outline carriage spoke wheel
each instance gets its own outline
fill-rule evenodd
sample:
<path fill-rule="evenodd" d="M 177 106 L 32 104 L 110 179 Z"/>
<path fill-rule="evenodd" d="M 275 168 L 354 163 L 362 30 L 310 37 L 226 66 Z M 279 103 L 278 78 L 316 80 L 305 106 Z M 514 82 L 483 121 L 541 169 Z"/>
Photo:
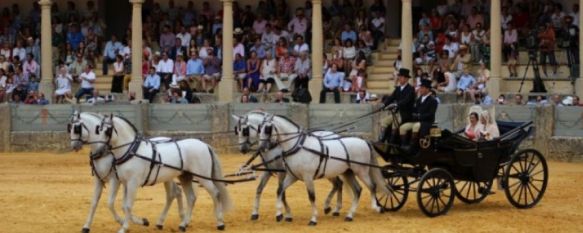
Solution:
<path fill-rule="evenodd" d="M 424 214 L 430 217 L 434 217 L 445 214 L 449 211 L 453 204 L 455 192 L 453 176 L 446 170 L 441 168 L 435 168 L 430 170 L 422 176 L 419 182 L 417 192 L 417 203 Z"/>
<path fill-rule="evenodd" d="M 490 192 L 493 181 L 482 182 L 466 181 L 461 180 L 456 182 L 455 189 L 455 194 L 458 199 L 467 204 L 475 204 L 480 202 L 485 199 Z"/>
<path fill-rule="evenodd" d="M 387 182 L 387 186 L 390 192 L 390 195 L 384 194 L 377 194 L 377 202 L 383 209 L 383 211 L 397 211 L 403 207 L 407 200 L 409 192 L 409 183 L 407 177 L 404 175 L 400 174 L 391 168 L 385 167 L 382 173 Z"/>
<path fill-rule="evenodd" d="M 502 182 L 505 192 L 507 198 L 512 205 L 518 208 L 530 208 L 536 205 L 542 198 L 546 189 L 548 180 L 548 169 L 546 161 L 540 152 L 533 149 L 521 150 L 513 156 L 511 162 L 506 166 Z"/>

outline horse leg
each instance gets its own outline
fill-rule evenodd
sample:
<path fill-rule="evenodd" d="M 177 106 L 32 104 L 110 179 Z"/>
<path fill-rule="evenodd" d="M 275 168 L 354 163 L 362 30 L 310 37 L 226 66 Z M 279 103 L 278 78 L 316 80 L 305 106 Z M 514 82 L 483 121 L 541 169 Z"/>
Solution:
<path fill-rule="evenodd" d="M 125 191 L 123 208 L 125 215 L 125 219 L 120 230 L 119 229 L 118 233 L 124 233 L 128 230 L 130 221 L 132 218 L 132 210 L 135 199 L 136 194 L 139 187 L 139 185 L 136 179 L 131 179 L 126 183 L 125 187 Z"/>
<path fill-rule="evenodd" d="M 103 186 L 101 182 L 98 178 L 94 178 L 94 192 L 88 217 L 87 218 L 86 222 L 83 227 L 82 232 L 83 233 L 89 233 L 90 231 L 90 227 L 92 223 L 97 205 L 98 205 L 102 193 L 103 187 Z"/>
<path fill-rule="evenodd" d="M 371 196 L 371 208 L 375 211 L 380 213 L 382 210 L 380 206 L 378 204 L 376 200 L 376 186 L 375 184 L 369 175 L 369 171 L 364 171 L 369 169 L 361 169 L 361 173 L 357 173 L 359 179 L 366 185 L 370 192 Z"/>
<path fill-rule="evenodd" d="M 184 209 L 182 191 L 176 182 L 172 182 L 173 189 L 175 190 L 174 195 L 175 193 L 175 197 L 177 200 L 178 209 L 180 220 L 184 219 L 185 215 L 184 214 Z M 196 201 L 196 194 L 194 198 Z"/>
<path fill-rule="evenodd" d="M 149 221 L 145 218 L 138 217 L 134 215 L 132 215 L 131 218 L 131 222 L 132 222 L 136 224 L 145 226 L 149 226 Z M 119 188 L 120 184 L 119 180 L 116 178 L 114 177 L 110 179 L 111 186 L 116 188 L 117 189 Z M 114 206 L 115 198 L 117 194 L 117 190 L 115 194 L 115 195 L 109 197 L 109 202 L 111 206 L 111 210 L 112 208 L 114 211 Z M 127 196 L 127 189 L 124 189 L 124 196 Z M 122 224 L 121 222 L 120 220 L 120 224 Z"/>
<path fill-rule="evenodd" d="M 217 229 L 220 230 L 224 230 L 225 226 L 224 221 L 223 210 L 222 203 L 221 203 L 219 195 L 220 195 L 219 190 L 212 181 L 208 180 L 200 180 L 200 184 L 206 189 L 213 200 L 214 205 L 215 209 L 215 214 L 217 221 Z"/>
<path fill-rule="evenodd" d="M 114 218 L 120 225 L 123 224 L 123 219 L 119 216 L 115 210 L 114 206 L 115 204 L 115 199 L 117 195 L 119 189 L 120 183 L 118 179 L 114 177 L 113 177 L 111 178 L 110 179 L 110 187 L 108 201 L 108 207 Z M 124 192 L 124 201 L 125 199 L 125 190 Z M 99 181 L 97 182 L 102 182 L 100 181 Z"/>
<path fill-rule="evenodd" d="M 308 225 L 311 226 L 315 226 L 317 223 L 317 214 L 318 216 L 317 207 L 315 201 L 316 195 L 315 197 L 315 192 L 314 183 L 313 179 L 309 178 L 304 180 L 305 185 L 307 189 L 308 195 L 312 208 L 312 216 Z"/>
<path fill-rule="evenodd" d="M 262 193 L 265 186 L 269 180 L 271 176 L 272 175 L 268 172 L 264 172 L 261 176 L 259 185 L 258 186 L 256 190 L 256 194 L 254 206 L 252 211 L 251 220 L 257 220 L 259 217 L 258 211 L 260 203 L 260 198 Z"/>
<path fill-rule="evenodd" d="M 291 213 L 291 209 L 287 201 L 285 190 L 282 194 L 282 200 L 285 210 L 285 221 L 290 222 L 294 221 L 293 220 L 293 217 Z M 283 181 L 285 177 L 285 174 L 278 174 L 279 183 L 280 185 Z"/>
<path fill-rule="evenodd" d="M 184 216 L 180 225 L 179 224 L 179 228 L 181 232 L 185 232 L 187 227 L 190 222 L 192 217 L 192 213 L 196 199 L 196 195 L 195 195 L 192 183 L 192 176 L 190 176 L 184 175 L 180 177 L 180 181 L 182 185 L 184 192 L 186 196 L 187 203 L 186 210 L 184 213 Z"/>
<path fill-rule="evenodd" d="M 298 180 L 293 176 L 288 174 L 286 174 L 284 179 L 282 183 L 279 184 L 276 203 L 276 220 L 277 222 L 282 221 L 283 217 L 281 209 L 283 206 L 283 197 L 286 189 Z"/>
<path fill-rule="evenodd" d="M 342 175 L 345 181 L 349 186 L 352 192 L 352 202 L 351 207 L 346 217 L 345 216 L 345 221 L 352 221 L 355 212 L 358 206 L 361 193 L 361 189 L 356 180 L 353 173 L 346 173 Z"/>
<path fill-rule="evenodd" d="M 166 193 L 166 202 L 163 210 L 160 216 L 156 225 L 157 229 L 162 229 L 170 207 L 176 195 L 175 192 L 174 185 L 173 187 L 174 182 L 172 181 L 168 181 L 170 182 L 165 182 L 164 185 Z"/>

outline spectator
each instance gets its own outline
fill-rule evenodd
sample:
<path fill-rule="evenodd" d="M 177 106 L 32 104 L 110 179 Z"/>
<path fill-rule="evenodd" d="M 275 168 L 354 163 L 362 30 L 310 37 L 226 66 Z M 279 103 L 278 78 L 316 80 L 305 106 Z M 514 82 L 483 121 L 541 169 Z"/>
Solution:
<path fill-rule="evenodd" d="M 29 82 L 28 76 L 23 75 L 21 66 L 16 66 L 15 71 L 16 71 L 13 76 L 13 80 L 16 87 L 15 88 L 13 92 L 13 95 L 18 96 L 20 100 L 24 100 L 28 92 Z"/>
<path fill-rule="evenodd" d="M 64 65 L 59 67 L 59 72 L 56 77 L 55 82 L 55 88 L 56 86 L 55 95 L 55 103 L 65 103 L 65 99 L 70 100 L 71 97 L 72 99 L 72 91 L 71 89 L 73 80 L 72 77 L 67 71 L 66 67 Z"/>
<path fill-rule="evenodd" d="M 209 53 L 209 49 L 211 49 L 211 54 L 213 49 L 210 43 L 210 40 L 208 39 L 204 39 L 203 46 L 200 48 L 199 53 L 199 57 L 204 60 L 205 59 L 208 57 Z"/>
<path fill-rule="evenodd" d="M 69 65 L 69 72 L 72 76 L 74 80 L 76 80 L 86 67 L 88 63 L 87 62 L 83 57 L 84 56 L 80 53 L 77 53 L 75 59 L 72 64 Z"/>
<path fill-rule="evenodd" d="M 471 56 L 467 54 L 468 49 L 466 45 L 461 45 L 458 54 L 451 65 L 450 70 L 455 76 L 456 77 L 460 77 L 464 70 L 469 70 L 470 66 Z"/>
<path fill-rule="evenodd" d="M 297 76 L 294 72 L 296 61 L 296 57 L 290 56 L 288 52 L 284 52 L 282 57 L 279 59 L 276 72 L 276 76 L 274 76 L 275 82 L 279 90 L 284 92 L 288 92 L 290 87 L 294 81 Z M 282 81 L 287 81 L 287 84 L 286 84 Z"/>
<path fill-rule="evenodd" d="M 309 52 L 309 48 L 308 44 L 304 42 L 304 40 L 303 36 L 299 35 L 298 34 L 295 38 L 295 44 L 293 48 L 293 53 L 291 54 L 295 57 L 299 57 L 302 52 L 307 53 Z"/>
<path fill-rule="evenodd" d="M 275 100 L 272 102 L 277 103 L 288 103 L 291 101 L 288 98 L 284 97 L 284 93 L 280 91 L 279 90 L 276 94 Z"/>
<path fill-rule="evenodd" d="M 188 104 L 188 100 L 182 96 L 182 92 L 178 90 L 175 90 L 171 91 L 171 96 L 169 96 L 168 101 L 169 103 L 178 104 Z"/>
<path fill-rule="evenodd" d="M 164 85 L 164 86 L 167 91 L 172 80 L 173 71 L 174 67 L 174 63 L 173 60 L 169 59 L 168 53 L 164 52 L 162 55 L 162 58 L 157 65 L 156 70 L 157 74 L 161 77 L 161 80 Z"/>
<path fill-rule="evenodd" d="M 123 85 L 125 73 L 124 63 L 123 62 L 123 58 L 120 54 L 116 56 L 116 61 L 113 66 L 114 66 L 114 74 L 112 80 L 111 89 L 111 93 L 123 93 Z"/>
<path fill-rule="evenodd" d="M 543 68 L 544 75 L 548 77 L 546 66 L 547 58 L 549 59 L 550 63 L 553 67 L 553 75 L 556 75 L 558 67 L 554 51 L 556 45 L 556 41 L 555 32 L 553 27 L 551 23 L 547 23 L 546 26 L 542 25 L 540 27 L 539 34 L 538 36 L 540 40 L 539 48 L 540 50 L 540 62 Z"/>
<path fill-rule="evenodd" d="M 295 80 L 295 84 L 294 89 L 295 90 L 299 88 L 308 88 L 308 84 L 310 79 L 311 79 L 311 62 L 308 57 L 308 54 L 305 52 L 301 52 L 300 55 L 299 59 L 297 59 L 295 64 L 294 71 L 297 76 Z M 291 81 L 290 84 L 291 86 Z"/>
<path fill-rule="evenodd" d="M 194 52 L 193 52 L 188 62 L 187 61 L 186 77 L 189 81 L 193 81 L 201 79 L 205 72 L 204 68 L 204 64 L 203 60 L 198 57 L 198 53 Z M 194 86 L 197 87 L 197 85 Z"/>
<path fill-rule="evenodd" d="M 155 67 L 151 67 L 147 76 L 143 84 L 143 98 L 148 100 L 150 104 L 154 101 L 156 95 L 160 90 L 160 86 L 161 80 L 160 76 L 156 73 Z"/>
<path fill-rule="evenodd" d="M 344 46 L 342 54 L 343 54 L 343 63 L 344 71 L 348 73 L 352 67 L 352 63 L 355 58 L 357 57 L 356 48 L 354 45 L 352 40 L 350 39 L 349 39 L 344 42 Z"/>
<path fill-rule="evenodd" d="M 184 60 L 183 55 L 181 55 L 181 54 L 177 56 L 177 59 L 174 65 L 174 72 L 173 72 L 171 85 L 176 86 L 182 81 L 186 79 L 187 68 L 187 64 Z"/>
<path fill-rule="evenodd" d="M 6 73 L 4 69 L 2 68 L 0 68 L 0 103 L 3 103 L 5 99 L 6 95 L 7 79 Z"/>
<path fill-rule="evenodd" d="M 331 69 L 327 72 L 324 78 L 323 85 L 324 86 L 320 94 L 320 103 L 326 103 L 326 96 L 327 92 L 333 92 L 334 94 L 334 99 L 335 103 L 340 103 L 340 93 L 342 86 L 344 78 L 344 77 L 343 73 L 337 71 L 337 67 L 336 65 L 332 65 Z"/>
<path fill-rule="evenodd" d="M 184 53 L 185 54 L 186 54 L 185 51 L 188 51 L 190 44 L 190 42 L 192 38 L 191 34 L 186 31 L 186 27 L 181 25 L 180 27 L 179 25 L 179 33 L 176 34 L 176 38 L 177 38 L 176 42 L 178 42 L 179 39 L 180 41 L 180 47 L 185 50 Z M 179 47 L 177 46 L 175 45 L 175 47 Z"/>
<path fill-rule="evenodd" d="M 187 47 L 182 45 L 182 43 L 181 39 L 177 37 L 175 40 L 175 45 L 171 48 L 169 56 L 171 60 L 176 60 L 179 55 L 185 56 L 183 55 L 185 55 L 187 51 Z"/>
<path fill-rule="evenodd" d="M 174 39 L 176 38 L 174 34 L 171 32 L 170 27 L 169 25 L 164 25 L 163 30 L 160 36 L 160 42 L 159 42 L 161 50 L 164 51 L 170 51 L 175 45 L 176 40 Z"/>
<path fill-rule="evenodd" d="M 76 50 L 79 48 L 79 44 L 83 41 L 84 41 L 84 37 L 82 33 L 81 33 L 79 29 L 79 25 L 75 24 L 74 24 L 70 27 L 70 31 L 67 34 L 67 43 L 71 44 L 72 49 Z"/>
<path fill-rule="evenodd" d="M 287 39 L 283 38 L 280 38 L 277 44 L 275 53 L 276 59 L 278 59 L 284 56 L 284 53 L 288 53 L 289 51 Z"/>
<path fill-rule="evenodd" d="M 476 82 L 474 77 L 470 74 L 468 70 L 464 70 L 457 84 L 457 92 L 456 92 L 458 97 L 462 97 L 465 102 L 465 98 L 468 94 L 473 86 Z"/>
<path fill-rule="evenodd" d="M 272 59 L 271 53 L 267 53 L 266 55 L 266 59 L 263 60 L 261 65 L 260 72 L 261 72 L 260 76 L 259 87 L 257 91 L 258 92 L 263 91 L 264 95 L 265 94 L 270 90 L 272 85 L 276 82 L 274 78 L 276 74 L 277 70 L 277 60 L 273 58 Z"/>
<path fill-rule="evenodd" d="M 239 84 L 239 88 L 242 92 L 245 85 L 244 81 L 246 80 L 247 72 L 246 62 L 243 58 L 241 54 L 236 54 L 233 67 L 234 67 L 234 75 Z M 250 84 L 250 82 L 247 86 L 247 88 Z"/>
<path fill-rule="evenodd" d="M 240 40 L 239 38 L 238 40 L 236 36 L 234 39 L 233 57 L 235 59 L 237 54 L 239 54 L 243 57 L 245 57 L 245 48 L 243 44 Z"/>
<path fill-rule="evenodd" d="M 289 22 L 287 26 L 289 31 L 293 33 L 294 35 L 298 35 L 305 36 L 308 26 L 308 21 L 305 17 L 303 8 L 299 8 L 296 10 L 296 14 L 294 18 Z"/>
<path fill-rule="evenodd" d="M 12 57 L 13 61 L 15 60 L 24 61 L 26 57 L 26 49 L 25 49 L 21 40 L 19 40 L 16 42 L 16 46 L 13 48 L 12 53 Z"/>
<path fill-rule="evenodd" d="M 37 104 L 40 105 L 48 105 L 49 103 L 49 102 L 46 98 L 44 94 L 45 93 L 40 93 L 38 96 L 37 100 Z"/>
<path fill-rule="evenodd" d="M 483 24 L 479 23 L 477 23 L 472 31 L 472 35 L 473 39 L 471 43 L 470 44 L 470 51 L 472 58 L 472 62 L 477 62 L 481 60 L 482 58 L 481 52 L 481 48 L 483 43 L 483 36 L 484 38 L 486 32 L 485 31 L 482 27 Z"/>
<path fill-rule="evenodd" d="M 372 34 L 374 39 L 373 51 L 374 50 L 378 49 L 379 44 L 383 41 L 385 32 L 385 16 L 382 12 L 372 11 L 373 17 L 371 21 L 372 30 Z"/>
<path fill-rule="evenodd" d="M 559 94 L 554 94 L 552 97 L 552 104 L 559 107 L 563 107 L 564 106 L 562 102 L 561 103 L 561 98 Z"/>
<path fill-rule="evenodd" d="M 93 96 L 94 87 L 94 83 L 96 78 L 95 74 L 92 70 L 92 65 L 88 64 L 90 65 L 87 65 L 85 71 L 79 75 L 79 79 L 81 80 L 81 87 L 78 91 L 75 96 L 76 98 L 76 103 L 79 104 L 80 98 L 85 95 Z"/>
<path fill-rule="evenodd" d="M 518 34 L 517 30 L 512 26 L 514 25 L 509 25 L 507 30 L 504 33 L 504 52 L 506 59 L 510 76 L 511 77 L 518 77 L 517 71 L 516 67 L 518 58 Z"/>
<path fill-rule="evenodd" d="M 32 105 L 36 105 L 38 102 L 37 95 L 36 97 L 36 92 L 31 90 L 32 91 L 29 91 L 24 102 L 24 104 Z"/>
<path fill-rule="evenodd" d="M 259 13 L 258 15 L 257 13 L 257 17 L 253 23 L 253 30 L 256 34 L 260 35 L 264 33 L 266 29 L 266 25 L 268 25 L 268 21 L 264 19 L 263 14 Z"/>
<path fill-rule="evenodd" d="M 40 75 L 40 68 L 39 64 L 35 61 L 33 56 L 32 53 L 28 53 L 26 57 L 26 61 L 23 62 L 22 66 L 23 70 L 23 74 L 30 77 L 31 76 L 39 77 Z"/>
<path fill-rule="evenodd" d="M 523 105 L 525 104 L 523 98 L 524 97 L 520 94 L 516 94 L 514 97 L 514 104 L 517 105 Z"/>
<path fill-rule="evenodd" d="M 251 52 L 255 52 L 257 57 L 260 59 L 264 59 L 266 54 L 266 52 L 267 50 L 265 45 L 261 43 L 261 39 L 260 38 L 256 38 L 253 47 L 251 47 L 249 51 Z"/>
<path fill-rule="evenodd" d="M 242 90 L 242 96 L 246 96 L 248 100 L 248 102 L 254 103 L 258 103 L 258 101 L 256 97 L 250 94 L 250 92 L 249 88 L 245 87 Z"/>
<path fill-rule="evenodd" d="M 246 78 L 243 82 L 244 85 L 246 83 L 247 87 L 251 90 L 257 90 L 257 88 L 260 82 L 260 75 L 261 61 L 262 60 L 257 57 L 257 52 L 253 51 L 252 51 L 250 55 L 250 57 L 247 61 L 246 66 Z M 271 52 L 268 53 L 271 54 Z M 266 52 L 265 55 L 267 54 Z"/>
<path fill-rule="evenodd" d="M 115 35 L 111 35 L 111 40 L 106 43 L 105 48 L 103 54 L 103 75 L 108 75 L 108 65 L 114 63 L 116 59 L 116 57 L 118 53 L 121 49 L 122 47 L 121 43 L 117 41 L 117 37 Z"/>
<path fill-rule="evenodd" d="M 365 104 L 370 102 L 371 95 L 364 89 L 360 89 L 357 93 L 355 103 L 360 104 Z"/>
<path fill-rule="evenodd" d="M 579 107 L 583 106 L 583 102 L 581 102 L 579 96 L 573 96 L 573 106 L 577 106 Z"/>
<path fill-rule="evenodd" d="M 202 84 L 202 88 L 204 92 L 210 93 L 214 93 L 214 89 L 218 81 L 220 80 L 221 76 L 221 62 L 218 58 L 214 56 L 213 52 L 210 48 L 208 52 L 208 56 L 204 61 L 204 67 L 205 73 L 200 81 Z M 210 89 L 207 89 L 207 87 L 210 83 Z"/>
<path fill-rule="evenodd" d="M 353 42 L 357 41 L 357 33 L 353 30 L 351 28 L 349 24 L 347 22 L 344 26 L 344 29 L 341 34 L 341 41 L 345 44 L 347 40 L 351 40 Z"/>
<path fill-rule="evenodd" d="M 446 50 L 449 57 L 449 59 L 453 59 L 456 57 L 457 53 L 460 48 L 459 44 L 456 42 L 452 41 L 452 37 L 451 36 L 447 36 L 445 40 L 445 44 L 443 45 L 443 49 L 445 52 Z"/>

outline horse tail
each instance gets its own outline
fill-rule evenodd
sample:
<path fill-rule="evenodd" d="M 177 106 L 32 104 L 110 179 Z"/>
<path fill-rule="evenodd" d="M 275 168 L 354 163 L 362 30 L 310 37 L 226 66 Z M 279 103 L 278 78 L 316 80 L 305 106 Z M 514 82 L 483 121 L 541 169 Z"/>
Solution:
<path fill-rule="evenodd" d="M 370 160 L 370 164 L 372 165 L 369 170 L 369 173 L 376 187 L 376 192 L 381 192 L 386 194 L 390 194 L 391 193 L 387 186 L 383 176 L 382 175 L 380 168 L 378 168 L 378 162 L 374 153 L 371 145 L 367 141 L 367 145 L 369 149 L 371 159 Z"/>
<path fill-rule="evenodd" d="M 214 184 L 217 188 L 219 192 L 219 200 L 221 203 L 223 208 L 223 212 L 227 212 L 233 208 L 233 205 L 225 183 L 220 181 L 213 181 Z M 220 162 L 217 155 L 211 147 L 209 145 L 208 149 L 212 159 L 212 174 L 211 174 L 213 179 L 220 179 L 220 180 L 224 179 Z"/>

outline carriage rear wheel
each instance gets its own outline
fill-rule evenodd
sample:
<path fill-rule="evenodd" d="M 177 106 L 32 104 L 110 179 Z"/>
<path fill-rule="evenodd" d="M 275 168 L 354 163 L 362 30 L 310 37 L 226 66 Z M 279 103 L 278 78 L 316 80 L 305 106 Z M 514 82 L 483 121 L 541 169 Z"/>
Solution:
<path fill-rule="evenodd" d="M 455 192 L 453 176 L 446 170 L 441 168 L 433 168 L 424 174 L 420 179 L 417 191 L 417 202 L 419 207 L 426 216 L 433 217 L 445 214 L 449 211 L 453 204 Z"/>
<path fill-rule="evenodd" d="M 548 179 L 548 167 L 545 159 L 539 151 L 532 149 L 527 149 L 518 152 L 513 156 L 509 164 L 506 166 L 502 182 L 505 192 L 507 198 L 512 205 L 518 208 L 530 208 L 536 205 L 542 198 L 546 190 Z"/>
<path fill-rule="evenodd" d="M 458 199 L 463 202 L 467 204 L 474 204 L 479 203 L 487 197 L 490 192 L 492 184 L 492 181 L 482 182 L 466 181 L 460 180 L 457 181 L 455 186 L 456 190 L 455 194 Z"/>
<path fill-rule="evenodd" d="M 409 183 L 406 175 L 400 174 L 396 170 L 389 167 L 388 165 L 383 168 L 383 177 L 386 179 L 388 188 L 391 191 L 390 196 L 385 194 L 381 194 L 376 197 L 378 205 L 385 211 L 397 211 L 403 207 L 407 200 L 409 192 Z"/>

